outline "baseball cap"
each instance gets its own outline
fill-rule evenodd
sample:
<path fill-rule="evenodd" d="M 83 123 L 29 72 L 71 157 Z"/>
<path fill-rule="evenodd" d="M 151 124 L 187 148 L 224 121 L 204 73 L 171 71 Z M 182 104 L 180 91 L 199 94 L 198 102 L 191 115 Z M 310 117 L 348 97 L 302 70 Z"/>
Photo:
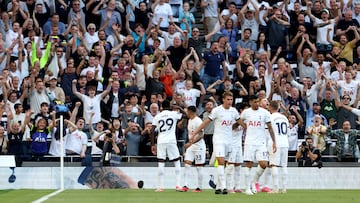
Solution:
<path fill-rule="evenodd" d="M 323 9 L 322 8 L 321 13 L 326 12 L 324 13 L 329 14 L 329 11 L 327 9 Z"/>

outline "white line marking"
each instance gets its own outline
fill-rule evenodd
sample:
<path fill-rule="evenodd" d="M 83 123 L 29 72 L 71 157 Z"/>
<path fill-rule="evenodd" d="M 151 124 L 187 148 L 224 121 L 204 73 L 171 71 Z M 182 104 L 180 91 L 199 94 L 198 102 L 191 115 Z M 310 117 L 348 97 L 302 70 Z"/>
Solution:
<path fill-rule="evenodd" d="M 54 196 L 62 192 L 63 191 L 65 190 L 61 189 L 59 190 L 58 190 L 50 194 L 44 196 L 39 199 L 38 199 L 34 201 L 31 202 L 33 203 L 41 203 L 49 199 L 49 198 Z"/>

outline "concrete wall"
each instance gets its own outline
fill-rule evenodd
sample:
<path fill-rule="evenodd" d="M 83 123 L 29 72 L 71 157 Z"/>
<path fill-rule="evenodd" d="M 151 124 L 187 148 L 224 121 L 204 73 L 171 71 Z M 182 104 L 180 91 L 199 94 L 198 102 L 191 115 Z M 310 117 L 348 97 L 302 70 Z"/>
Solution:
<path fill-rule="evenodd" d="M 304 168 L 290 167 L 288 170 L 288 189 L 360 189 L 360 171 L 358 167 L 345 167 L 347 168 L 335 167 L 332 168 L 326 167 L 320 169 L 316 168 Z M 60 168 L 56 167 L 23 167 L 15 169 L 16 181 L 13 183 L 9 183 L 8 179 L 12 172 L 9 168 L 0 168 L 0 189 L 56 189 L 60 188 Z M 124 167 L 122 168 L 113 168 L 115 172 L 119 177 L 128 176 L 129 180 L 136 182 L 140 180 L 144 180 L 144 188 L 157 188 L 157 167 Z M 82 185 L 78 183 L 78 178 L 84 169 L 83 167 L 64 167 L 64 173 L 65 189 L 88 189 L 89 187 Z M 166 167 L 165 170 L 164 187 L 167 188 L 174 189 L 175 185 L 174 168 L 170 167 Z M 210 188 L 208 184 L 210 174 L 216 174 L 216 168 L 210 167 L 204 167 L 204 175 L 203 188 L 208 189 Z M 190 181 L 197 181 L 195 168 L 192 168 Z M 193 189 L 196 185 L 195 182 L 190 182 L 189 187 Z M 243 175 L 242 178 L 242 185 L 243 183 Z M 251 171 L 254 173 L 255 169 Z"/>

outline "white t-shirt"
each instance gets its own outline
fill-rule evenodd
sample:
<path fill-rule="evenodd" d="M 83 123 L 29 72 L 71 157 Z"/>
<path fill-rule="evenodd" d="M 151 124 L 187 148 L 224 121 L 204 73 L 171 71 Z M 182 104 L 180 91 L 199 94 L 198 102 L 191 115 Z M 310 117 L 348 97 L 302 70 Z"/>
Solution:
<path fill-rule="evenodd" d="M 165 45 L 165 49 L 163 50 L 165 50 L 169 47 L 174 45 L 173 42 L 175 37 L 181 37 L 181 33 L 179 32 L 175 32 L 174 34 L 170 34 L 167 32 L 163 31 L 161 36 L 164 38 Z"/>
<path fill-rule="evenodd" d="M 330 21 L 331 23 L 327 25 L 321 27 L 317 27 L 317 32 L 316 43 L 325 44 L 327 45 L 331 43 L 327 41 L 327 38 L 328 28 L 332 28 L 330 29 L 334 30 L 334 19 L 331 19 Z M 315 18 L 314 26 L 325 23 L 326 22 L 321 19 Z M 331 40 L 333 37 L 333 32 L 330 32 L 329 34 Z"/>
<path fill-rule="evenodd" d="M 165 47 L 165 43 L 164 38 L 160 37 L 157 37 L 157 38 L 160 42 L 159 49 L 163 50 L 167 49 Z M 149 38 L 148 41 L 148 46 L 153 46 L 154 40 L 151 38 Z"/>
<path fill-rule="evenodd" d="M 82 146 L 85 145 L 87 145 L 88 141 L 87 136 L 84 132 L 76 129 L 76 130 L 71 133 L 70 133 L 68 129 L 67 130 L 65 142 L 65 149 L 68 150 L 75 152 L 75 153 L 80 154 L 82 150 Z"/>
<path fill-rule="evenodd" d="M 289 128 L 289 132 L 290 132 L 288 135 L 289 147 L 289 151 L 296 151 L 298 147 L 298 124 L 295 125 L 291 128 Z"/>
<path fill-rule="evenodd" d="M 216 144 L 231 144 L 232 140 L 232 127 L 235 122 L 239 119 L 239 114 L 237 110 L 233 107 L 228 108 L 230 109 L 226 109 L 221 105 L 217 107 L 216 107 L 212 110 L 210 115 L 207 117 L 211 120 L 214 121 L 214 128 L 213 143 Z"/>
<path fill-rule="evenodd" d="M 350 104 L 351 106 L 354 102 L 356 98 L 356 95 L 358 87 L 358 81 L 353 80 L 352 79 L 350 83 L 348 83 L 344 80 L 342 80 L 337 82 L 338 86 L 342 89 L 340 89 L 340 94 L 341 96 L 345 95 L 349 95 L 351 98 Z"/>
<path fill-rule="evenodd" d="M 188 135 L 189 135 L 193 132 L 201 125 L 203 121 L 197 116 L 192 119 L 189 119 L 188 122 L 187 131 L 188 129 Z M 195 146 L 201 148 L 206 148 L 204 139 L 202 139 L 197 142 L 193 144 Z M 197 136 L 196 134 L 194 137 L 194 141 Z"/>
<path fill-rule="evenodd" d="M 100 105 L 101 99 L 102 99 L 100 94 L 96 95 L 92 98 L 86 95 L 82 95 L 80 99 L 82 100 L 83 104 L 83 116 L 87 124 L 89 120 L 92 112 L 94 112 L 95 113 L 92 120 L 92 124 L 97 123 L 101 121 L 101 112 Z"/>
<path fill-rule="evenodd" d="M 245 132 L 245 130 L 242 126 L 238 126 L 238 128 L 234 129 L 232 133 L 232 146 L 238 147 L 242 147 L 242 138 Z"/>
<path fill-rule="evenodd" d="M 254 110 L 251 108 L 245 109 L 240 116 L 241 119 L 243 119 L 247 126 L 247 130 L 246 134 L 245 145 L 266 145 L 266 143 L 265 128 L 266 124 L 271 122 L 270 117 L 270 113 L 266 110 L 260 107 L 259 108 L 258 110 Z"/>
<path fill-rule="evenodd" d="M 99 41 L 98 32 L 95 32 L 94 35 L 90 35 L 87 31 L 84 35 L 85 40 L 88 48 L 91 49 L 92 49 L 93 44 Z"/>
<path fill-rule="evenodd" d="M 144 64 L 135 64 L 136 74 L 136 79 L 137 87 L 138 87 L 140 91 L 144 91 L 146 87 L 146 82 L 144 72 Z M 152 63 L 147 65 L 147 75 L 150 77 L 152 77 L 153 70 L 156 68 L 155 65 L 155 63 Z"/>
<path fill-rule="evenodd" d="M 326 77 L 330 78 L 331 76 L 331 62 L 325 61 L 324 61 L 322 65 L 322 66 L 324 69 L 326 76 Z M 313 69 L 314 67 L 317 71 L 319 67 L 320 67 L 318 62 L 314 61 L 311 62 Z"/>
<path fill-rule="evenodd" d="M 289 147 L 288 134 L 290 134 L 289 123 L 288 119 L 283 115 L 280 113 L 275 112 L 270 115 L 271 122 L 275 137 L 277 147 Z M 272 145 L 272 141 L 273 140 L 269 139 L 269 145 Z"/>
<path fill-rule="evenodd" d="M 163 111 L 156 115 L 152 123 L 158 133 L 158 135 L 157 144 L 172 143 L 177 143 L 176 136 L 176 127 L 177 121 L 181 119 L 182 115 L 182 114 L 179 113 L 174 111 L 164 110 Z"/>
<path fill-rule="evenodd" d="M 193 88 L 188 90 L 186 89 L 184 89 L 179 92 L 179 93 L 183 95 L 184 100 L 187 106 L 196 106 L 196 100 L 199 96 L 200 98 L 200 91 L 197 89 Z"/>
<path fill-rule="evenodd" d="M 166 3 L 161 4 L 163 5 L 158 4 L 154 9 L 154 14 L 153 21 L 152 19 L 153 24 L 157 25 L 157 22 L 158 24 L 160 18 L 162 18 L 162 20 L 160 24 L 160 27 L 169 27 L 169 16 L 171 16 L 173 15 L 172 10 L 170 4 Z"/>

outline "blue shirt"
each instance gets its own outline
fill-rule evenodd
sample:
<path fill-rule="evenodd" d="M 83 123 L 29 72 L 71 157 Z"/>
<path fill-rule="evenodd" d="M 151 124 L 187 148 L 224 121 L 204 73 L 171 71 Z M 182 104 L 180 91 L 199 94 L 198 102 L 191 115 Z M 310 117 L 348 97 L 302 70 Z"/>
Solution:
<path fill-rule="evenodd" d="M 211 51 L 203 53 L 205 54 L 203 58 L 206 62 L 204 70 L 206 74 L 207 74 L 214 77 L 218 76 L 220 71 L 220 67 L 225 59 L 224 55 L 220 52 L 214 53 Z"/>

